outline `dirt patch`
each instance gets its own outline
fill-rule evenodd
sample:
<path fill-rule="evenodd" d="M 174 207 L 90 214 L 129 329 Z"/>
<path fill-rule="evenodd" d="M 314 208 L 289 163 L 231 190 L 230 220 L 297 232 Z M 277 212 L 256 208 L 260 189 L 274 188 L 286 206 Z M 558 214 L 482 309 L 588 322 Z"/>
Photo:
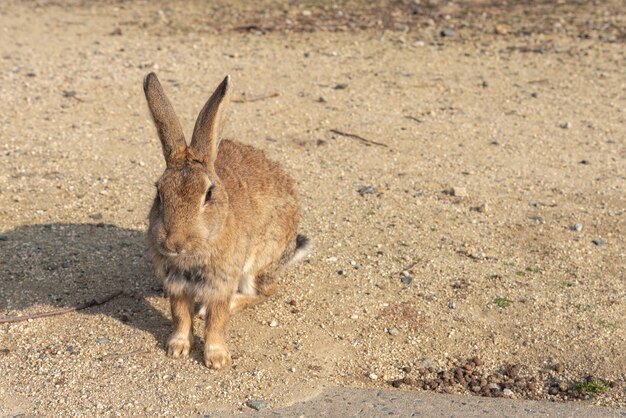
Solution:
<path fill-rule="evenodd" d="M 0 316 L 14 316 L 71 306 L 121 290 L 125 295 L 102 305 L 63 316 L 0 325 L 0 394 L 2 414 L 68 415 L 82 410 L 87 415 L 184 415 L 249 409 L 245 401 L 262 399 L 271 407 L 284 406 L 335 385 L 446 391 L 498 395 L 508 389 L 518 398 L 587 401 L 606 406 L 625 406 L 624 255 L 626 99 L 624 85 L 623 11 L 618 2 L 538 3 L 533 8 L 517 2 L 500 3 L 392 3 L 375 11 L 358 3 L 332 5 L 321 3 L 291 7 L 250 8 L 243 4 L 176 2 L 174 7 L 152 2 L 36 3 L 2 2 L 0 14 L 4 35 L 0 41 Z M 143 236 L 154 184 L 165 164 L 142 94 L 142 77 L 156 70 L 188 133 L 203 102 L 225 74 L 231 74 L 238 103 L 233 103 L 226 135 L 263 149 L 296 178 L 303 208 L 302 232 L 315 239 L 315 255 L 280 279 L 280 292 L 268 302 L 233 317 L 229 333 L 234 366 L 225 372 L 209 372 L 202 364 L 199 336 L 189 362 L 167 360 L 162 347 L 171 327 L 169 311 L 146 257 Z M 519 365 L 519 376 L 509 376 L 509 367 Z M 477 359 L 473 370 L 464 369 L 468 359 Z M 307 18 L 318 26 L 306 30 Z"/>

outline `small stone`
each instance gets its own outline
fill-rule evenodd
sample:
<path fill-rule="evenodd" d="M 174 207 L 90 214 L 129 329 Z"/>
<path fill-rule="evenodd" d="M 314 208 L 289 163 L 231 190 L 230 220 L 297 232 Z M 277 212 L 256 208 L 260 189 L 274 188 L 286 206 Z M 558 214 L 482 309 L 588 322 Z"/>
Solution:
<path fill-rule="evenodd" d="M 120 321 L 125 323 L 129 321 L 130 319 L 128 315 L 124 314 L 120 315 Z"/>
<path fill-rule="evenodd" d="M 483 88 L 487 88 L 489 85 L 488 81 L 484 80 L 483 80 L 481 84 Z"/>
<path fill-rule="evenodd" d="M 451 309 L 456 309 L 456 303 L 453 301 L 449 301 L 448 303 L 448 307 Z"/>
<path fill-rule="evenodd" d="M 277 319 L 276 321 L 275 319 L 271 321 L 269 325 L 271 327 L 277 327 L 278 325 Z"/>
<path fill-rule="evenodd" d="M 343 270 L 339 270 L 338 269 L 337 274 L 341 276 L 345 275 L 345 272 Z"/>
<path fill-rule="evenodd" d="M 100 345 L 105 343 L 108 342 L 108 338 L 104 337 L 98 337 L 95 342 Z"/>
<path fill-rule="evenodd" d="M 572 125 L 568 120 L 567 122 L 565 122 L 559 125 L 563 129 L 569 129 L 573 126 Z"/>
<path fill-rule="evenodd" d="M 402 383 L 402 381 L 403 380 L 399 379 L 391 382 L 391 384 L 394 388 L 398 388 L 401 387 Z"/>
<path fill-rule="evenodd" d="M 534 216 L 530 216 L 529 219 L 534 221 L 540 224 L 544 224 L 545 223 L 545 219 L 542 217 L 538 215 L 532 215 Z"/>
<path fill-rule="evenodd" d="M 556 363 L 554 366 L 554 370 L 558 373 L 562 373 L 564 370 L 564 366 L 560 363 Z"/>
<path fill-rule="evenodd" d="M 31 78 L 36 77 L 36 73 L 32 72 L 28 72 L 27 71 L 26 76 Z"/>
<path fill-rule="evenodd" d="M 489 383 L 487 387 L 492 390 L 500 390 L 500 386 L 496 383 Z"/>
<path fill-rule="evenodd" d="M 512 398 L 514 394 L 513 391 L 507 388 L 508 389 L 504 389 L 502 392 L 503 397 L 508 398 Z"/>
<path fill-rule="evenodd" d="M 476 206 L 476 211 L 480 213 L 487 213 L 489 209 L 487 203 L 485 203 L 481 205 L 477 207 Z"/>
<path fill-rule="evenodd" d="M 6 241 L 8 240 L 8 236 L 6 235 L 0 235 L 0 241 Z"/>
<path fill-rule="evenodd" d="M 486 256 L 485 253 L 481 252 L 471 252 L 469 255 L 470 258 L 477 260 L 481 260 L 485 259 Z"/>
<path fill-rule="evenodd" d="M 527 386 L 528 391 L 532 392 L 536 391 L 537 387 L 537 384 L 534 382 L 529 382 Z"/>
<path fill-rule="evenodd" d="M 521 368 L 519 365 L 511 365 L 507 370 L 507 375 L 512 378 L 514 378 L 518 376 Z"/>
<path fill-rule="evenodd" d="M 413 278 L 409 276 L 405 276 L 401 278 L 401 282 L 408 285 L 409 284 L 413 281 Z"/>
<path fill-rule="evenodd" d="M 507 35 L 508 33 L 508 29 L 505 25 L 501 24 L 497 24 L 494 30 L 496 34 L 501 35 Z"/>
<path fill-rule="evenodd" d="M 432 368 L 434 371 L 434 366 L 432 362 L 429 358 L 425 357 L 422 360 L 422 365 L 430 372 Z"/>
<path fill-rule="evenodd" d="M 370 373 L 368 376 L 371 380 L 375 380 L 378 379 L 378 375 L 374 373 Z"/>
<path fill-rule="evenodd" d="M 602 239 L 594 239 L 592 242 L 597 246 L 601 246 L 605 244 L 605 241 Z"/>
<path fill-rule="evenodd" d="M 531 97 L 535 98 L 539 98 L 537 97 L 539 96 L 537 92 L 532 92 L 531 95 Z"/>
<path fill-rule="evenodd" d="M 390 329 L 389 328 L 388 332 L 390 335 L 395 336 L 399 334 L 400 333 L 398 329 L 394 327 Z"/>
<path fill-rule="evenodd" d="M 304 10 L 301 12 L 302 16 L 308 17 L 312 15 L 312 12 L 309 10 Z"/>
<path fill-rule="evenodd" d="M 354 320 L 359 319 L 359 316 L 356 314 L 352 314 L 350 317 L 350 319 Z"/>
<path fill-rule="evenodd" d="M 578 232 L 582 231 L 583 227 L 583 224 L 577 223 L 571 226 L 570 225 L 570 230 L 577 232 Z"/>
<path fill-rule="evenodd" d="M 471 387 L 472 392 L 476 393 L 480 392 L 481 388 L 479 385 L 475 385 Z"/>
<path fill-rule="evenodd" d="M 267 407 L 267 403 L 263 400 L 257 400 L 259 399 L 254 400 L 250 400 L 246 401 L 246 405 L 250 408 L 258 411 Z"/>
<path fill-rule="evenodd" d="M 342 90 L 347 88 L 348 86 L 348 84 L 346 83 L 339 83 L 334 86 L 334 89 L 338 90 Z"/>
<path fill-rule="evenodd" d="M 591 163 L 588 160 L 584 159 L 579 162 L 579 163 L 584 165 L 588 165 Z"/>
<path fill-rule="evenodd" d="M 408 374 L 409 373 L 411 373 L 412 369 L 410 366 L 404 366 L 402 369 L 402 371 Z"/>
<path fill-rule="evenodd" d="M 549 394 L 552 395 L 557 395 L 559 391 L 558 387 L 551 387 L 548 391 Z"/>
<path fill-rule="evenodd" d="M 458 197 L 467 197 L 468 195 L 466 188 L 462 187 L 453 187 L 452 190 L 452 195 Z"/>
<path fill-rule="evenodd" d="M 372 186 L 362 186 L 357 190 L 360 195 L 362 196 L 366 194 L 372 194 L 376 193 L 376 188 Z"/>
<path fill-rule="evenodd" d="M 450 37 L 455 35 L 456 33 L 453 29 L 449 28 L 444 28 L 440 33 L 441 36 L 444 37 Z"/>
<path fill-rule="evenodd" d="M 115 29 L 108 35 L 115 36 L 120 36 L 122 35 L 122 31 L 119 27 Z"/>
<path fill-rule="evenodd" d="M 567 384 L 563 382 L 561 383 L 560 383 L 558 387 L 561 392 L 566 392 L 569 388 Z"/>

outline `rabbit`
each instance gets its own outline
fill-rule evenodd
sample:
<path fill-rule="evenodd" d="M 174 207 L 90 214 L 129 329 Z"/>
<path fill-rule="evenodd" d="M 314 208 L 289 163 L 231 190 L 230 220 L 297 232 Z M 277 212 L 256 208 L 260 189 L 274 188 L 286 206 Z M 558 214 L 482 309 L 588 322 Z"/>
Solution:
<path fill-rule="evenodd" d="M 296 233 L 301 213 L 293 180 L 277 163 L 269 160 L 261 150 L 220 136 L 231 91 L 230 77 L 226 76 L 201 110 L 195 124 L 190 144 L 186 143 L 180 123 L 155 74 L 150 72 L 145 78 L 143 86 L 149 109 L 162 145 L 166 168 L 156 184 L 157 192 L 149 213 L 148 248 L 156 274 L 162 280 L 169 299 L 174 326 L 174 330 L 167 342 L 167 355 L 173 358 L 187 358 L 193 342 L 192 319 L 195 301 L 199 301 L 206 312 L 204 335 L 204 362 L 207 367 L 218 370 L 231 366 L 231 356 L 225 340 L 226 328 L 230 313 L 258 303 L 273 294 L 276 289 L 275 275 L 279 271 L 305 257 L 310 250 L 310 239 Z"/>

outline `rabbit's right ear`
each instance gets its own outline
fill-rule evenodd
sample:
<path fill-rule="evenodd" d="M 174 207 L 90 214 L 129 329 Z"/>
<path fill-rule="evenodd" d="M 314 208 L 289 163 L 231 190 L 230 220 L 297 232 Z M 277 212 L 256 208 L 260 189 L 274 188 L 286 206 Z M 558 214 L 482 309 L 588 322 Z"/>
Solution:
<path fill-rule="evenodd" d="M 160 139 L 162 144 L 163 152 L 168 168 L 176 161 L 183 156 L 186 148 L 186 144 L 182 128 L 171 104 L 167 98 L 155 73 L 151 72 L 145 77 L 143 85 L 145 94 L 150 111 Z"/>

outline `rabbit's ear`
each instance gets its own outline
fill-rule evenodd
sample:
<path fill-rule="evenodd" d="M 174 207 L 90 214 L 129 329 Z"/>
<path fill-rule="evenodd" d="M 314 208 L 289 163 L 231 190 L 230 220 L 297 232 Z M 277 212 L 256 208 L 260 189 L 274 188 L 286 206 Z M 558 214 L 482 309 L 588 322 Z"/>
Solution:
<path fill-rule="evenodd" d="M 144 79 L 143 86 L 148 105 L 160 138 L 166 163 L 168 167 L 175 161 L 183 155 L 186 148 L 186 144 L 182 128 L 173 108 L 170 102 L 167 98 L 155 73 L 149 73 Z"/>
<path fill-rule="evenodd" d="M 201 111 L 197 119 L 194 129 L 190 147 L 194 154 L 196 155 L 209 165 L 212 165 L 216 157 L 220 139 L 221 130 L 225 121 L 226 111 L 229 103 L 230 93 L 230 76 L 226 76 L 209 99 Z"/>

